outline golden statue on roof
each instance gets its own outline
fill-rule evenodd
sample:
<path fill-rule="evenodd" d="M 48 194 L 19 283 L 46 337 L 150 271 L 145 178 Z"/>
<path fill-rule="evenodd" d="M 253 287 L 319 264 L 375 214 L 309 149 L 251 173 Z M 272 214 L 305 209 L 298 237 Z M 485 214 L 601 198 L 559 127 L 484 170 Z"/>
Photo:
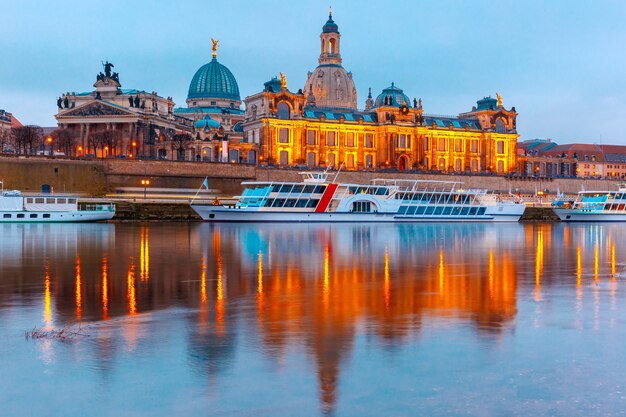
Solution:
<path fill-rule="evenodd" d="M 497 105 L 498 107 L 502 107 L 503 103 L 502 102 L 502 96 L 497 92 L 496 91 Z"/>
<path fill-rule="evenodd" d="M 215 58 L 216 58 L 217 53 L 217 49 L 219 42 L 220 41 L 213 38 L 211 38 L 212 44 L 212 57 Z"/>
<path fill-rule="evenodd" d="M 280 77 L 281 87 L 282 89 L 286 89 L 287 88 L 286 75 L 284 73 L 280 72 Z"/>

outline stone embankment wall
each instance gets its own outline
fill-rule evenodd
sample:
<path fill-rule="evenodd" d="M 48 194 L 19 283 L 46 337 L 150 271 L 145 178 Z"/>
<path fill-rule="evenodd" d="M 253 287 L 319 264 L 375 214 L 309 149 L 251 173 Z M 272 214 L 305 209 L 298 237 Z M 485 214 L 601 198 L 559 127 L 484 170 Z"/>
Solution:
<path fill-rule="evenodd" d="M 18 189 L 26 191 L 39 191 L 42 184 L 51 184 L 56 192 L 64 191 L 96 196 L 114 192 L 117 187 L 141 187 L 141 179 L 146 178 L 150 179 L 150 187 L 159 188 L 183 188 L 196 189 L 201 185 L 204 178 L 208 176 L 210 189 L 218 189 L 221 195 L 234 195 L 241 192 L 241 181 L 297 181 L 301 179 L 297 169 L 283 169 L 237 164 L 181 162 L 169 161 L 146 161 L 111 159 L 86 161 L 82 160 L 57 159 L 42 157 L 0 157 L 0 180 L 5 180 L 5 188 Z M 617 188 L 617 181 L 582 179 L 520 179 L 492 176 L 440 175 L 428 174 L 409 174 L 394 172 L 341 171 L 337 178 L 339 182 L 366 183 L 375 178 L 398 179 L 414 179 L 463 182 L 463 188 L 483 188 L 505 192 L 533 193 L 540 190 L 547 190 L 552 193 L 558 191 L 573 194 L 583 189 L 590 190 L 609 190 Z"/>

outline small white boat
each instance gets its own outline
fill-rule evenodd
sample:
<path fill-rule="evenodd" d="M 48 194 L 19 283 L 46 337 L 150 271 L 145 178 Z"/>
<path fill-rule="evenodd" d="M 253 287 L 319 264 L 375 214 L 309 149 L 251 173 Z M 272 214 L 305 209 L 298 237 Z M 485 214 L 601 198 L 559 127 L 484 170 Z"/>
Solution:
<path fill-rule="evenodd" d="M 7 223 L 76 222 L 88 222 L 110 220 L 115 214 L 115 204 L 109 203 L 79 202 L 77 196 L 52 194 L 24 195 L 18 190 L 5 190 L 1 188 L 0 193 L 0 223 Z"/>
<path fill-rule="evenodd" d="M 327 181 L 330 172 L 302 172 L 303 182 L 244 182 L 245 189 L 234 205 L 220 204 L 217 199 L 211 204 L 192 203 L 191 207 L 206 221 L 215 222 L 479 222 L 518 221 L 525 210 L 525 205 L 518 200 L 504 201 L 499 196 L 482 189 L 462 189 L 459 182 L 411 180 L 396 180 L 378 179 L 369 184 L 346 184 Z"/>
<path fill-rule="evenodd" d="M 567 202 L 561 201 L 557 204 L 553 205 L 553 209 L 562 222 L 621 222 L 626 221 L 626 185 L 620 184 L 618 191 L 580 191 L 575 201 L 571 202 Z"/>

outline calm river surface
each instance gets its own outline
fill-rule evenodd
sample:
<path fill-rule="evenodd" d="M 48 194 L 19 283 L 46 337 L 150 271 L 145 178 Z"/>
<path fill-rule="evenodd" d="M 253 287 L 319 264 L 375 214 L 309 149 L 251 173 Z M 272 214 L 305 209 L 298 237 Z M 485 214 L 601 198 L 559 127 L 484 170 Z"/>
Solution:
<path fill-rule="evenodd" d="M 380 225 L 240 225 L 121 223 L 115 224 L 0 225 L 0 416 L 14 416 L 595 416 L 626 415 L 626 225 L 502 224 Z M 79 322 L 84 335 L 67 342 L 49 339 L 27 340 L 24 333 L 34 328 L 57 329 Z"/>

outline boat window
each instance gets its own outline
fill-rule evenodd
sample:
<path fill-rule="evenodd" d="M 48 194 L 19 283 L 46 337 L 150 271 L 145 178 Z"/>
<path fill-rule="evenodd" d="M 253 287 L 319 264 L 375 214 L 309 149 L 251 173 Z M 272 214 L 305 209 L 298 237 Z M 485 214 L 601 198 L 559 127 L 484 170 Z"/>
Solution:
<path fill-rule="evenodd" d="M 265 200 L 264 206 L 267 207 L 271 207 L 274 201 L 274 199 L 267 199 L 269 200 Z"/>
<path fill-rule="evenodd" d="M 305 185 L 303 191 L 305 193 L 313 193 L 315 189 L 315 186 L 311 185 Z"/>
<path fill-rule="evenodd" d="M 485 207 L 481 207 L 480 209 L 479 207 L 478 214 L 479 215 L 483 215 L 485 213 L 486 209 Z"/>
<path fill-rule="evenodd" d="M 452 207 L 448 206 L 446 207 L 445 207 L 442 214 L 445 215 L 450 215 L 452 211 Z"/>
<path fill-rule="evenodd" d="M 16 217 L 19 218 L 23 218 L 26 216 L 22 213 L 19 214 L 18 213 Z"/>
<path fill-rule="evenodd" d="M 307 206 L 308 208 L 312 208 L 317 206 L 319 202 L 319 199 L 311 199 L 310 201 L 309 199 Z"/>
<path fill-rule="evenodd" d="M 425 213 L 426 207 L 427 206 L 418 206 L 415 213 L 417 215 L 423 215 Z"/>
<path fill-rule="evenodd" d="M 371 202 L 367 201 L 357 201 L 352 204 L 352 211 L 354 212 L 363 213 L 367 213 L 371 212 Z"/>
<path fill-rule="evenodd" d="M 76 204 L 76 199 L 72 198 L 69 198 L 67 201 L 68 204 Z"/>
<path fill-rule="evenodd" d="M 9 213 L 5 213 L 4 215 L 3 213 L 3 218 L 12 218 L 12 215 Z"/>
<path fill-rule="evenodd" d="M 470 210 L 469 214 L 472 215 L 476 215 L 476 214 L 478 210 L 478 208 L 476 207 L 471 207 Z"/>
<path fill-rule="evenodd" d="M 416 213 L 416 209 L 419 207 L 413 206 L 412 206 L 408 208 L 407 214 L 410 215 L 414 215 Z"/>
<path fill-rule="evenodd" d="M 285 199 L 275 199 L 273 207 L 283 207 L 284 203 L 285 203 Z"/>
<path fill-rule="evenodd" d="M 388 189 L 385 187 L 378 187 L 376 190 L 375 195 L 388 195 Z"/>
<path fill-rule="evenodd" d="M 296 203 L 296 207 L 303 208 L 307 206 L 307 199 L 298 199 Z"/>
<path fill-rule="evenodd" d="M 432 215 L 434 211 L 434 206 L 427 206 L 426 209 L 425 214 L 428 215 Z"/>
<path fill-rule="evenodd" d="M 36 218 L 39 216 L 35 213 L 31 213 L 30 216 L 30 218 Z"/>
<path fill-rule="evenodd" d="M 66 199 L 64 198 L 58 198 L 57 201 L 58 204 L 66 204 Z"/>
<path fill-rule="evenodd" d="M 50 218 L 50 214 L 49 213 L 45 213 L 41 216 L 44 218 Z"/>
<path fill-rule="evenodd" d="M 294 185 L 292 191 L 294 193 L 301 193 L 303 191 L 304 187 L 303 185 Z"/>
<path fill-rule="evenodd" d="M 55 199 L 53 198 L 47 198 L 46 200 L 46 204 L 55 204 Z"/>
<path fill-rule="evenodd" d="M 278 192 L 278 189 L 279 191 L 281 185 L 279 184 L 272 184 L 271 187 L 271 191 L 269 192 Z"/>
<path fill-rule="evenodd" d="M 33 198 L 27 198 L 26 201 L 28 203 L 33 203 Z"/>
<path fill-rule="evenodd" d="M 285 207 L 294 207 L 296 203 L 296 199 L 287 199 L 285 205 Z"/>
<path fill-rule="evenodd" d="M 469 211 L 469 207 L 463 207 L 461 213 L 462 216 L 464 216 L 468 215 Z"/>
<path fill-rule="evenodd" d="M 37 204 L 43 204 L 45 200 L 44 198 L 35 198 L 34 202 Z"/>
<path fill-rule="evenodd" d="M 441 215 L 443 211 L 443 207 L 439 206 L 437 206 L 436 208 L 435 206 L 434 214 L 437 215 Z"/>
<path fill-rule="evenodd" d="M 406 214 L 408 207 L 409 206 L 401 206 L 399 209 L 398 214 Z"/>
<path fill-rule="evenodd" d="M 280 189 L 279 192 L 284 193 L 289 193 L 293 187 L 293 185 L 289 184 L 283 184 Z"/>
<path fill-rule="evenodd" d="M 460 215 L 461 211 L 461 207 L 453 207 L 452 214 L 453 216 L 457 216 Z"/>

